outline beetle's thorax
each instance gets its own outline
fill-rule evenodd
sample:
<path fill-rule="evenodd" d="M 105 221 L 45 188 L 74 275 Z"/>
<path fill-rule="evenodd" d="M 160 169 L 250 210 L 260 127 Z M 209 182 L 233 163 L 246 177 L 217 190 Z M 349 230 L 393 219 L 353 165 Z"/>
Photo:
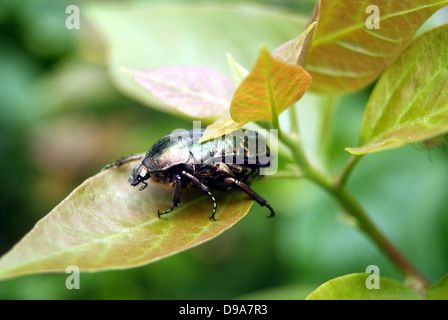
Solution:
<path fill-rule="evenodd" d="M 190 155 L 188 147 L 188 142 L 180 141 L 176 140 L 171 136 L 169 135 L 164 137 L 155 143 L 148 151 L 142 163 L 142 164 L 146 166 L 150 172 L 154 172 L 166 170 L 174 166 L 184 163 L 189 159 Z"/>

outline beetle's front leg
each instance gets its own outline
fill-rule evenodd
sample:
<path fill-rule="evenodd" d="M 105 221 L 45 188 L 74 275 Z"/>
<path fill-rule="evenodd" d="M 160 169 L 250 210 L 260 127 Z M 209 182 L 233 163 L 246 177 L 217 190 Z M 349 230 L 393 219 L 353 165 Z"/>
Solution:
<path fill-rule="evenodd" d="M 139 154 L 137 155 L 133 155 L 125 157 L 123 157 L 115 162 L 106 165 L 99 171 L 101 172 L 112 167 L 118 167 L 126 163 L 138 160 L 142 160 L 144 158 L 145 154 Z"/>
<path fill-rule="evenodd" d="M 216 221 L 215 216 L 214 218 L 217 208 L 217 203 L 215 198 L 211 192 L 210 191 L 208 187 L 201 182 L 196 177 L 189 173 L 185 171 L 182 171 L 182 175 L 190 181 L 198 188 L 212 199 L 213 203 L 213 211 L 211 217 L 210 215 L 210 219 L 212 219 Z"/>
<path fill-rule="evenodd" d="M 158 217 L 160 218 L 161 215 L 166 214 L 172 211 L 176 207 L 177 207 L 180 202 L 181 191 L 182 187 L 181 175 L 176 175 L 174 179 L 174 187 L 173 202 L 171 208 L 165 211 L 162 211 L 158 210 Z"/>

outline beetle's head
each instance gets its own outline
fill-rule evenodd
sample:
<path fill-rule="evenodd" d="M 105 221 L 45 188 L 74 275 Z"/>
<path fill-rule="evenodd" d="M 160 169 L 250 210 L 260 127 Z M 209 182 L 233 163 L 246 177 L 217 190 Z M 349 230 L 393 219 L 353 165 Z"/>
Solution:
<path fill-rule="evenodd" d="M 145 184 L 139 189 L 141 191 L 146 188 L 148 184 L 144 181 L 150 178 L 150 173 L 147 167 L 142 164 L 139 164 L 139 165 L 135 167 L 129 179 L 129 183 L 133 186 L 136 186 L 141 183 Z"/>

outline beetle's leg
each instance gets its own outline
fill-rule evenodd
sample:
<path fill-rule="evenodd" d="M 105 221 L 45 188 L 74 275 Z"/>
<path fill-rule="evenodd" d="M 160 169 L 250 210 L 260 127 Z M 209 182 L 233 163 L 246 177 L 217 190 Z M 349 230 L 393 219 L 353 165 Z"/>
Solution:
<path fill-rule="evenodd" d="M 215 216 L 214 218 L 217 208 L 217 203 L 215 198 L 211 192 L 210 191 L 208 187 L 201 182 L 196 177 L 189 173 L 185 171 L 182 171 L 182 175 L 190 181 L 198 188 L 212 199 L 213 203 L 213 211 L 211 217 L 210 215 L 210 219 L 212 219 L 216 221 Z"/>
<path fill-rule="evenodd" d="M 271 212 L 272 213 L 268 216 L 269 218 L 274 217 L 275 213 L 271 206 L 269 205 L 265 199 L 264 199 L 244 183 L 239 181 L 232 177 L 228 177 L 224 179 L 225 184 L 231 185 L 238 188 L 239 189 L 244 192 L 255 201 L 261 205 L 267 207 Z"/>
<path fill-rule="evenodd" d="M 145 154 L 140 154 L 136 155 L 133 155 L 125 157 L 123 157 L 115 162 L 105 165 L 101 170 L 101 172 L 112 167 L 118 167 L 128 162 L 131 162 L 137 160 L 141 160 L 144 158 Z"/>
<path fill-rule="evenodd" d="M 160 218 L 161 215 L 166 214 L 172 211 L 176 207 L 177 207 L 180 202 L 181 191 L 182 187 L 181 179 L 181 175 L 176 175 L 174 179 L 174 187 L 173 202 L 171 208 L 165 211 L 162 211 L 158 210 L 158 217 Z"/>

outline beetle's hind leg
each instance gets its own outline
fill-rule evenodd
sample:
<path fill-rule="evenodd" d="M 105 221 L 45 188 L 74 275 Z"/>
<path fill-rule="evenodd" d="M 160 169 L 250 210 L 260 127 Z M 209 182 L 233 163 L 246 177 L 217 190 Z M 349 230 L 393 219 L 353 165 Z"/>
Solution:
<path fill-rule="evenodd" d="M 172 211 L 176 207 L 177 207 L 180 202 L 180 200 L 182 185 L 181 177 L 180 175 L 176 175 L 174 179 L 174 188 L 173 201 L 172 205 L 168 210 L 162 211 L 158 210 L 158 217 L 160 218 L 161 215 L 166 214 Z"/>
<path fill-rule="evenodd" d="M 244 192 L 255 201 L 261 205 L 266 207 L 270 210 L 271 214 L 267 217 L 270 218 L 274 217 L 275 213 L 271 206 L 268 204 L 266 200 L 259 195 L 249 187 L 247 185 L 232 177 L 228 177 L 224 179 L 225 184 L 230 185 L 239 189 Z"/>
<path fill-rule="evenodd" d="M 142 160 L 144 158 L 145 154 L 136 154 L 138 155 L 133 155 L 125 157 L 123 157 L 115 162 L 108 164 L 103 167 L 100 172 L 113 167 L 118 167 L 126 163 L 138 160 Z"/>
<path fill-rule="evenodd" d="M 210 215 L 210 219 L 212 219 L 216 221 L 215 216 L 215 215 L 217 208 L 217 203 L 215 198 L 207 186 L 202 183 L 201 181 L 191 174 L 185 171 L 182 171 L 182 176 L 186 178 L 190 181 L 198 188 L 203 192 L 209 196 L 213 202 L 213 211 L 211 217 Z"/>

